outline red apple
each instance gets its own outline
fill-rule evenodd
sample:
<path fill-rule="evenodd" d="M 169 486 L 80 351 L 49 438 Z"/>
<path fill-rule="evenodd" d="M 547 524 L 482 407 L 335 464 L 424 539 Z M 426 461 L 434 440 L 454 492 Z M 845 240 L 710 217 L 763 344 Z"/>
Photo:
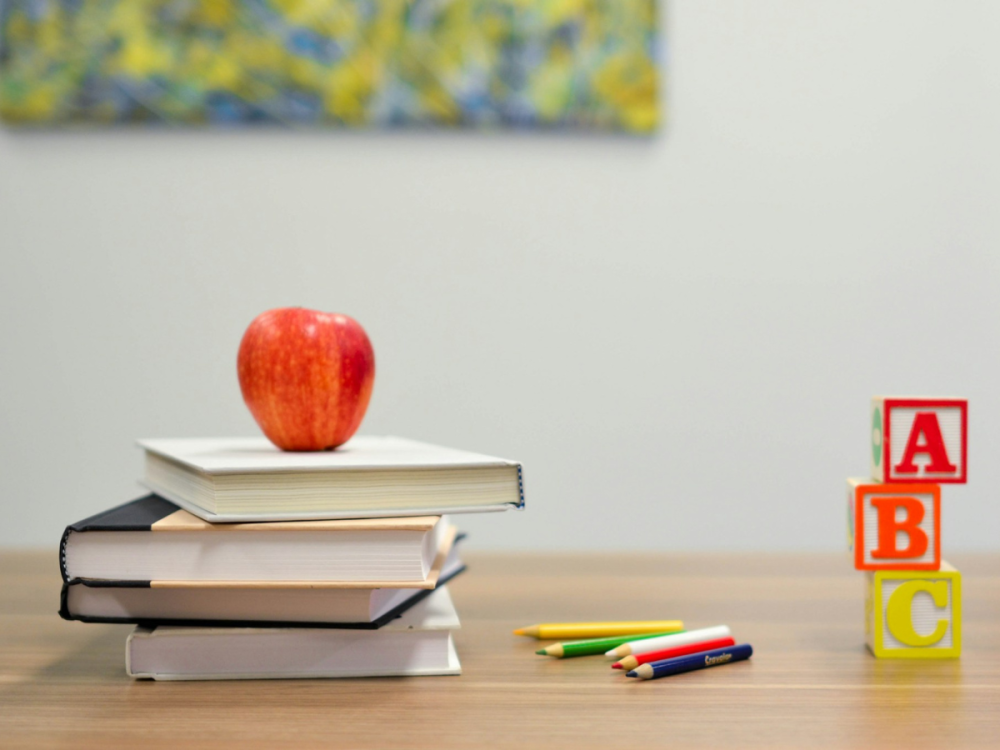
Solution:
<path fill-rule="evenodd" d="M 287 451 L 313 451 L 333 449 L 347 441 L 360 426 L 370 400 L 374 379 L 374 353 L 367 334 L 355 320 L 345 315 L 297 308 L 279 308 L 262 313 L 248 327 L 241 341 L 237 360 L 239 382 L 244 400 L 264 434 L 278 447 Z"/>

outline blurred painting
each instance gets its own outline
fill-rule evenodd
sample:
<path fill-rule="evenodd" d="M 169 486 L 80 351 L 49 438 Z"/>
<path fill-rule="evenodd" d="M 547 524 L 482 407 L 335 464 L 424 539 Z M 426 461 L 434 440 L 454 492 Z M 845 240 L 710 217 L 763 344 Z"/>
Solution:
<path fill-rule="evenodd" d="M 658 126 L 658 38 L 655 0 L 0 0 L 0 114 L 6 122 L 24 125 L 141 123 L 169 125 L 233 125 L 268 123 L 296 126 L 511 128 L 579 129 L 647 134 Z"/>

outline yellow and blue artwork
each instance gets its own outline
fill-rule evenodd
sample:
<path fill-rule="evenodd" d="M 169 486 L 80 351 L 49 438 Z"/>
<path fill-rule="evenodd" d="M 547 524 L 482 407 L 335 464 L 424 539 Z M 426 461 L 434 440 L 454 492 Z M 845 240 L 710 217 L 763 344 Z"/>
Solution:
<path fill-rule="evenodd" d="M 295 126 L 521 128 L 576 128 L 648 134 L 658 127 L 659 49 L 655 0 L 0 0 L 0 116 L 9 123 L 36 125 L 75 123 L 136 123 L 194 125 L 273 123 Z"/>

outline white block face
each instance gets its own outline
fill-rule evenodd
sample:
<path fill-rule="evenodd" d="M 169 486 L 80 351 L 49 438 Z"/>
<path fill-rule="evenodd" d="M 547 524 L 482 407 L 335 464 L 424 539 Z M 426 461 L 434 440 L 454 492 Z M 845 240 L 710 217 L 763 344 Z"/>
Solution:
<path fill-rule="evenodd" d="M 954 624 L 952 604 L 954 600 L 954 581 L 944 578 L 948 593 L 947 601 L 944 607 L 937 607 L 931 595 L 924 591 L 917 592 L 912 598 L 911 609 L 911 618 L 913 630 L 920 636 L 928 636 L 934 633 L 940 620 L 947 620 L 947 629 L 941 639 L 925 648 L 942 649 L 952 649 Z M 882 648 L 887 651 L 896 650 L 907 650 L 911 648 L 897 639 L 891 630 L 888 618 L 883 616 L 882 629 Z M 886 612 L 891 595 L 902 585 L 909 582 L 905 580 L 882 580 L 881 585 L 881 601 L 882 613 Z"/>
<path fill-rule="evenodd" d="M 888 415 L 891 439 L 890 448 L 889 477 L 896 482 L 908 479 L 940 480 L 955 478 L 962 475 L 962 453 L 963 417 L 961 409 L 957 407 L 936 407 L 931 409 L 915 407 L 890 407 Z M 913 463 L 918 469 L 917 473 L 902 473 L 899 468 L 905 457 L 905 452 L 910 439 L 917 412 L 931 412 L 935 413 L 949 463 L 955 466 L 955 471 L 934 472 L 928 471 L 928 465 L 931 461 L 931 456 L 926 453 L 916 453 L 913 457 Z"/>
<path fill-rule="evenodd" d="M 862 561 L 866 564 L 880 565 L 904 563 L 908 565 L 934 562 L 936 558 L 937 540 L 938 531 L 935 521 L 934 494 L 929 491 L 925 493 L 901 492 L 886 492 L 884 487 L 878 491 L 862 492 L 862 509 L 864 529 L 862 544 Z M 912 498 L 920 503 L 924 511 L 922 520 L 914 527 L 927 536 L 927 546 L 923 555 L 908 557 L 875 557 L 872 553 L 879 548 L 879 512 L 872 500 L 894 496 Z M 911 546 L 910 534 L 903 530 L 897 528 L 895 535 L 897 550 L 905 550 Z M 898 526 L 903 526 L 908 519 L 909 513 L 905 507 L 896 507 L 894 516 Z"/>

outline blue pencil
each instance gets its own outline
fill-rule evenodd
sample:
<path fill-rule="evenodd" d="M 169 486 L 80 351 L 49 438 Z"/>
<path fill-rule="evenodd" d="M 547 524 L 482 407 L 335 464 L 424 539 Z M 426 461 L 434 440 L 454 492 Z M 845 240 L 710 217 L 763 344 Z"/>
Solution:
<path fill-rule="evenodd" d="M 749 659 L 754 651 L 750 644 L 741 644 L 688 655 L 643 664 L 626 673 L 626 677 L 633 677 L 641 679 L 653 679 L 724 664 Z"/>

